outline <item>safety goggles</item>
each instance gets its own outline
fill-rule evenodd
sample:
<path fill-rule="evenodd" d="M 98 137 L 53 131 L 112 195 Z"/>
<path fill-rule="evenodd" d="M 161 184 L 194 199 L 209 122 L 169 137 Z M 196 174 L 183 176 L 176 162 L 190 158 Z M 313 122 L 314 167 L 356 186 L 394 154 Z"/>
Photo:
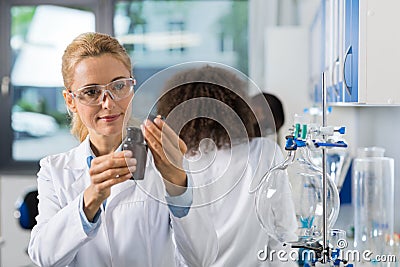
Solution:
<path fill-rule="evenodd" d="M 129 96 L 134 91 L 134 87 L 136 84 L 136 80 L 132 78 L 127 78 L 123 79 L 116 80 L 105 85 L 91 85 L 85 86 L 74 91 L 70 91 L 71 96 L 77 99 L 82 104 L 86 105 L 93 106 L 101 104 L 104 99 L 105 92 L 112 100 L 117 101 L 121 100 Z"/>

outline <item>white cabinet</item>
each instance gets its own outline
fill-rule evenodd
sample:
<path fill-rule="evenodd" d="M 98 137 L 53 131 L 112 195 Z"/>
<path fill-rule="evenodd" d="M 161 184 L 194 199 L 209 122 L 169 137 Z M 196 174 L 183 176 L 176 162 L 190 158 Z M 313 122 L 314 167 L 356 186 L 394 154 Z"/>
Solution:
<path fill-rule="evenodd" d="M 321 101 L 321 82 L 316 80 L 317 76 L 321 77 L 321 71 L 327 71 L 327 89 L 328 101 L 332 103 L 347 104 L 394 105 L 400 105 L 400 16 L 398 12 L 400 5 L 400 0 L 322 0 L 315 20 L 311 27 L 311 40 L 314 46 L 321 46 L 322 59 L 318 65 L 322 67 L 315 66 L 315 59 L 311 59 L 311 85 L 314 91 L 314 100 Z M 321 58 L 316 49 L 311 54 L 313 58 Z M 320 35 L 320 41 L 312 37 Z M 316 26 L 319 22 L 321 27 Z"/>

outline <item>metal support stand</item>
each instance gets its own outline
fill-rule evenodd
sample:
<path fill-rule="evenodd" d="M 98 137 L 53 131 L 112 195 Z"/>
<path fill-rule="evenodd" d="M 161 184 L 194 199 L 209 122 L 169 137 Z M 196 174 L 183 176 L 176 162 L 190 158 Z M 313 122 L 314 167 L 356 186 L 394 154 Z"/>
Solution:
<path fill-rule="evenodd" d="M 328 232 L 328 228 L 327 207 L 328 187 L 326 171 L 326 150 L 323 146 L 322 151 L 322 161 L 323 183 L 323 226 L 322 230 L 323 234 L 323 246 L 322 263 L 327 263 L 329 259 L 328 260 L 329 255 Z M 326 117 L 326 104 L 327 100 L 326 83 L 326 76 L 324 71 L 322 74 L 322 126 L 325 127 L 327 126 Z M 326 142 L 326 137 L 327 136 L 323 135 L 323 142 Z"/>
<path fill-rule="evenodd" d="M 322 72 L 322 127 L 312 124 L 305 124 L 295 123 L 286 138 L 285 150 L 289 152 L 285 161 L 275 166 L 265 174 L 257 187 L 253 192 L 259 189 L 261 185 L 269 176 L 271 172 L 278 169 L 285 170 L 294 160 L 295 151 L 299 148 L 306 147 L 313 150 L 318 149 L 322 149 L 322 192 L 318 192 L 320 198 L 322 193 L 322 229 L 320 227 L 321 213 L 318 214 L 318 229 L 314 228 L 316 225 L 307 225 L 308 228 L 302 227 L 308 231 L 307 234 L 303 234 L 296 242 L 289 242 L 292 248 L 300 248 L 308 250 L 313 250 L 316 254 L 310 262 L 311 266 L 331 266 L 341 264 L 346 264 L 343 266 L 349 266 L 346 261 L 342 259 L 338 259 L 336 255 L 330 255 L 334 251 L 330 251 L 329 242 L 328 201 L 328 197 L 336 204 L 335 198 L 339 197 L 337 191 L 329 192 L 333 195 L 328 196 L 328 185 L 330 181 L 327 172 L 327 149 L 332 148 L 346 148 L 347 144 L 342 140 L 338 141 L 330 137 L 336 134 L 345 134 L 345 127 L 334 128 L 333 126 L 327 126 L 327 92 L 326 73 Z M 318 176 L 321 177 L 320 170 L 318 167 Z M 321 200 L 318 199 L 319 206 Z M 321 244 L 321 234 L 323 242 Z"/>

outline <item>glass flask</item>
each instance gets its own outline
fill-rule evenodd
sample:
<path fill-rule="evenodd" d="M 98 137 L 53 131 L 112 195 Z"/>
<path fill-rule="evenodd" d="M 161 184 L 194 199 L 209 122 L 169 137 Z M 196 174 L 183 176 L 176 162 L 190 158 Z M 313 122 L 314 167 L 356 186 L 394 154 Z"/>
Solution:
<path fill-rule="evenodd" d="M 266 232 L 275 239 L 282 242 L 309 241 L 321 239 L 323 234 L 323 186 L 322 169 L 312 163 L 310 156 L 310 150 L 306 147 L 299 147 L 295 150 L 289 151 L 285 160 L 281 163 L 270 169 L 264 176 L 260 186 L 256 193 L 256 210 L 259 221 Z M 327 207 L 328 229 L 332 228 L 338 216 L 340 204 L 338 189 L 327 173 L 328 192 L 327 193 Z M 296 236 L 292 235 L 288 230 L 281 227 L 279 220 L 290 218 L 291 214 L 284 214 L 276 216 L 277 210 L 282 203 L 290 204 L 291 201 L 294 208 L 293 212 L 296 218 L 297 224 Z M 282 182 L 278 179 L 288 180 L 290 184 L 290 192 L 282 192 L 281 186 Z"/>

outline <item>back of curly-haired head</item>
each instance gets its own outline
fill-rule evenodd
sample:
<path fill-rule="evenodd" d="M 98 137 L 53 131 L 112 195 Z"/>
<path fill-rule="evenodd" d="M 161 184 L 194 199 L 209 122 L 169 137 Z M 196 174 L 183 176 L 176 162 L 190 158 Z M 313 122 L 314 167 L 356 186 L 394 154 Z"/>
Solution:
<path fill-rule="evenodd" d="M 240 78 L 232 71 L 224 68 L 211 66 L 208 65 L 203 67 L 190 69 L 177 73 L 166 83 L 163 94 L 160 98 L 157 104 L 157 110 L 159 114 L 167 118 L 170 123 L 172 128 L 180 130 L 179 135 L 184 141 L 191 152 L 197 151 L 201 140 L 208 138 L 212 139 L 218 148 L 224 147 L 228 147 L 234 142 L 244 137 L 248 140 L 255 136 L 253 124 L 257 121 L 248 103 L 247 88 L 247 82 Z M 182 108 L 178 113 L 173 113 L 174 117 L 169 120 L 168 116 L 180 104 Z M 232 124 L 236 124 L 240 118 L 240 127 L 232 127 Z M 193 119 L 185 121 L 188 117 Z M 207 117 L 201 115 L 208 114 Z M 219 118 L 218 120 L 211 118 Z"/>

